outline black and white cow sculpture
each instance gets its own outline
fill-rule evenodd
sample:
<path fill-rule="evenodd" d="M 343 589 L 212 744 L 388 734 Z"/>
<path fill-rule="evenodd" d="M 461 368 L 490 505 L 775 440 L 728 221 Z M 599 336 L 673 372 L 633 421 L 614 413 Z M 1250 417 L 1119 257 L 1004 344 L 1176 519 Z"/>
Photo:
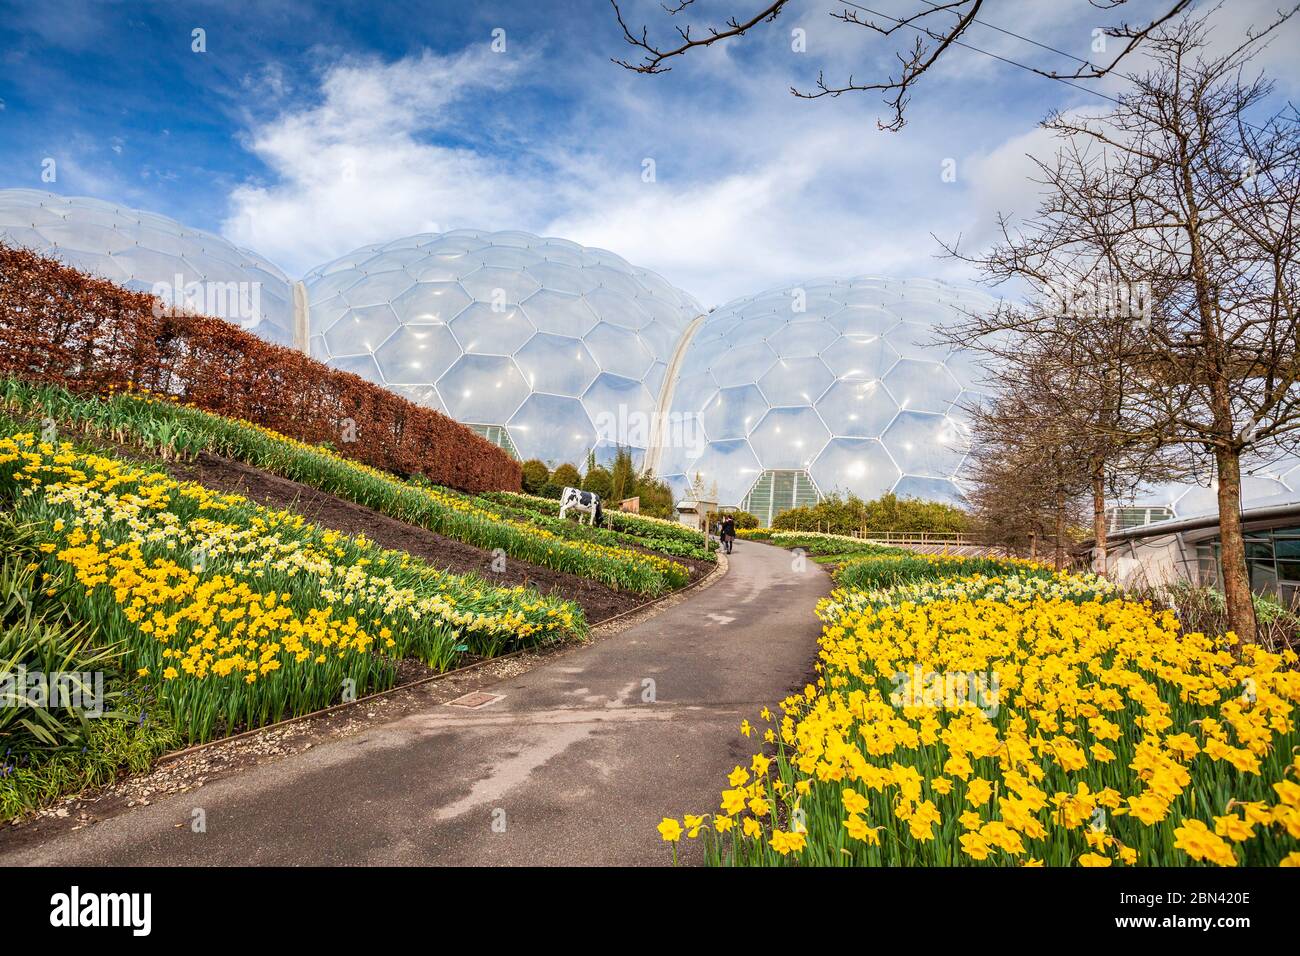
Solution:
<path fill-rule="evenodd" d="M 600 496 L 592 492 L 586 491 L 571 487 L 565 487 L 562 492 L 559 516 L 564 519 L 569 510 L 574 509 L 589 514 L 588 523 L 598 527 L 603 525 L 603 514 Z M 583 519 L 579 514 L 579 523 Z"/>

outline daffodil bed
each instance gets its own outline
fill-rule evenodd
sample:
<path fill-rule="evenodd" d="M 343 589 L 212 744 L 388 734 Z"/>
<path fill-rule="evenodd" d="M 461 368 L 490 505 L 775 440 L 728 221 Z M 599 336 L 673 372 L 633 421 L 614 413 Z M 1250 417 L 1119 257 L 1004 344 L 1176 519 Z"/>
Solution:
<path fill-rule="evenodd" d="M 185 738 L 196 741 L 308 711 L 393 684 L 398 658 L 415 656 L 438 670 L 452 666 L 464 653 L 490 657 L 506 649 L 551 641 L 586 629 L 580 612 L 571 604 L 521 588 L 501 589 L 434 569 L 404 553 L 381 550 L 363 537 L 352 538 L 313 526 L 297 514 L 260 508 L 238 495 L 220 494 L 151 469 L 9 428 L 0 439 L 0 497 L 11 501 L 16 520 L 40 528 L 43 568 L 51 590 L 66 589 L 78 618 L 94 624 L 100 641 L 125 648 L 127 666 L 142 680 L 151 681 Z"/>
<path fill-rule="evenodd" d="M 816 682 L 782 703 L 779 717 L 766 709 L 740 732 L 764 742 L 747 767 L 735 767 L 716 811 L 663 820 L 658 829 L 665 840 L 702 839 L 708 862 L 726 865 L 1300 865 L 1300 742 L 1294 718 L 1300 687 L 1294 652 L 1274 654 L 1226 636 L 1181 632 L 1174 612 L 1131 600 L 1116 587 L 1089 575 L 1060 574 L 1026 563 L 1002 565 L 1000 574 L 953 576 L 951 563 L 930 558 L 932 575 L 869 592 L 842 587 L 817 607 L 823 625 Z M 849 579 L 888 580 L 887 566 L 850 572 Z"/>
<path fill-rule="evenodd" d="M 769 528 L 740 529 L 736 535 L 744 540 L 760 541 L 793 550 L 798 549 L 812 555 L 857 556 L 868 556 L 901 553 L 898 549 L 846 535 L 809 531 L 778 530 Z"/>
<path fill-rule="evenodd" d="M 490 501 L 428 484 L 408 481 L 336 454 L 327 447 L 304 443 L 250 422 L 225 418 L 138 390 L 117 391 L 107 396 L 74 395 L 57 387 L 38 387 L 12 378 L 0 380 L 0 395 L 6 408 L 25 417 L 44 417 L 95 436 L 132 439 L 166 457 L 191 455 L 205 449 L 374 509 L 388 516 L 488 550 L 501 549 L 507 556 L 600 582 L 614 589 L 655 596 L 688 583 L 691 570 L 665 556 L 630 547 L 620 533 L 594 534 L 569 522 L 509 514 Z"/>

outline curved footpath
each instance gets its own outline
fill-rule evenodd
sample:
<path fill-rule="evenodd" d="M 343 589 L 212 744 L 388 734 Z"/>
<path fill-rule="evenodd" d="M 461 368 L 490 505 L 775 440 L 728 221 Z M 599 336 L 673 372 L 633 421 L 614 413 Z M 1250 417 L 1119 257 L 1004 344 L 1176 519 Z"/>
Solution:
<path fill-rule="evenodd" d="M 718 582 L 643 623 L 482 690 L 504 697 L 477 710 L 441 705 L 249 770 L 0 857 L 0 865 L 348 865 L 667 864 L 672 857 L 654 828 L 662 817 L 715 809 L 727 772 L 737 763 L 747 764 L 758 743 L 739 737 L 738 725 L 804 684 L 812 672 L 819 626 L 812 613 L 816 601 L 830 590 L 829 576 L 811 560 L 799 571 L 791 554 L 769 546 L 737 541 L 729 572 Z M 188 824 L 195 806 L 205 810 L 207 833 L 195 834 Z M 642 701 L 651 680 L 654 702 Z M 681 843 L 687 859 L 697 844 Z"/>

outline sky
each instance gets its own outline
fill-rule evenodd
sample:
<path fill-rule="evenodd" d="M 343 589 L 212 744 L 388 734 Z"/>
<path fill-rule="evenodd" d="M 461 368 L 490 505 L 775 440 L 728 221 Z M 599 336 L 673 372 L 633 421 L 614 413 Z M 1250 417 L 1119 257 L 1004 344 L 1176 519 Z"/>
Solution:
<path fill-rule="evenodd" d="M 940 239 L 977 247 L 991 239 L 998 212 L 1028 215 L 1036 202 L 1029 152 L 1049 156 L 1053 142 L 1037 125 L 1051 111 L 1105 107 L 1104 99 L 1001 62 L 987 53 L 1045 68 L 1069 68 L 1067 57 L 977 24 L 964 39 L 987 54 L 957 49 L 917 86 L 901 133 L 877 128 L 889 111 L 874 93 L 804 101 L 788 90 L 813 88 L 819 69 L 832 81 L 881 77 L 908 41 L 878 36 L 829 16 L 845 7 L 823 0 L 795 0 L 775 22 L 755 27 L 747 36 L 681 57 L 666 75 L 636 75 L 609 61 L 630 54 L 607 0 L 467 2 L 259 0 L 255 2 L 0 0 L 0 185 L 95 197 L 159 213 L 224 236 L 273 260 L 292 278 L 360 246 L 416 233 L 462 228 L 523 230 L 605 248 L 661 274 L 709 307 L 773 287 L 825 276 L 882 275 L 973 280 L 969 267 L 941 256 Z M 1159 8 L 1159 0 L 1132 0 L 1116 14 L 1080 0 L 989 0 L 980 18 L 1068 54 L 1093 58 L 1094 29 Z M 669 42 L 674 19 L 702 25 L 763 6 L 758 0 L 700 0 L 672 19 L 655 0 L 622 3 L 626 20 Z M 1300 19 L 1285 26 L 1257 64 L 1278 81 L 1278 99 L 1295 98 L 1300 81 Z M 1220 44 L 1271 18 L 1278 0 L 1229 0 L 1211 10 Z M 885 14 L 916 9 L 925 0 L 867 0 Z M 1113 95 L 1123 81 L 1112 79 L 1083 85 Z M 42 182 L 43 162 L 55 159 L 56 182 Z"/>

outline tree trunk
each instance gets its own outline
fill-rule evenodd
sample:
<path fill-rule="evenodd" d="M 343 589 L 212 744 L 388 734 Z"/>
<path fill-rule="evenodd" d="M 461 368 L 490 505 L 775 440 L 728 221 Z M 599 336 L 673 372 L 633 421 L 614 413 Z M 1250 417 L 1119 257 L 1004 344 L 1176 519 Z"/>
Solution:
<path fill-rule="evenodd" d="M 1221 574 L 1229 625 L 1243 644 L 1257 644 L 1257 629 L 1240 517 L 1241 497 L 1240 460 L 1237 451 L 1220 449 L 1216 454 L 1221 554 Z"/>
<path fill-rule="evenodd" d="M 1054 561 L 1056 569 L 1060 572 L 1064 565 L 1064 539 L 1066 506 L 1064 496 L 1058 496 L 1056 514 L 1055 541 Z"/>
<path fill-rule="evenodd" d="M 1094 536 L 1095 541 L 1094 554 L 1094 569 L 1103 576 L 1108 574 L 1107 531 L 1105 513 L 1105 466 L 1103 461 L 1097 460 L 1093 464 L 1092 479 Z"/>

